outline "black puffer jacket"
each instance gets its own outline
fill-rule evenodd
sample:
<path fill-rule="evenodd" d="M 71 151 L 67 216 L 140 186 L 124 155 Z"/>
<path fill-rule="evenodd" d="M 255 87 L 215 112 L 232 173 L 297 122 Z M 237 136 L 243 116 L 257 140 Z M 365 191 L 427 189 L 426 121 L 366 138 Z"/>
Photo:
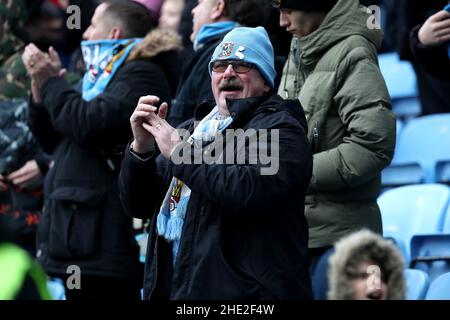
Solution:
<path fill-rule="evenodd" d="M 144 294 L 145 299 L 310 299 L 311 292 L 307 253 L 308 229 L 304 213 L 305 190 L 310 181 L 312 166 L 312 157 L 306 136 L 307 128 L 305 117 L 298 100 L 284 101 L 278 96 L 229 101 L 229 110 L 234 120 L 231 128 L 254 129 L 279 129 L 279 167 L 276 175 L 261 175 L 261 162 L 255 165 L 243 164 L 174 164 L 161 156 L 144 161 L 129 152 L 125 155 L 119 180 L 119 185 L 122 203 L 126 212 L 132 216 L 152 218 L 152 227 L 148 244 Z M 171 245 L 163 238 L 156 235 L 156 214 L 173 176 L 182 180 L 191 188 L 192 192 L 184 223 L 177 261 L 173 269 Z M 202 119 L 210 110 L 210 105 L 202 104 L 196 110 L 196 120 Z M 257 145 L 254 140 L 246 145 L 245 152 Z M 192 132 L 194 123 L 190 121 L 184 126 Z M 271 130 L 268 141 L 275 141 L 275 133 Z M 194 148 L 185 141 L 179 147 Z M 241 148 L 237 152 L 235 143 L 234 155 L 243 153 Z M 272 144 L 268 142 L 268 148 L 275 154 Z M 209 152 L 211 145 L 201 152 Z"/>
<path fill-rule="evenodd" d="M 70 87 L 66 81 L 60 78 L 51 78 L 42 89 L 43 105 L 31 105 L 29 121 L 33 133 L 47 151 L 53 153 L 55 164 L 49 171 L 44 185 L 45 203 L 38 231 L 38 258 L 48 273 L 57 275 L 66 274 L 67 265 L 75 264 L 81 268 L 83 275 L 117 277 L 136 277 L 138 273 L 138 250 L 132 235 L 132 220 L 124 214 L 119 200 L 117 182 L 121 158 L 120 152 L 132 136 L 129 123 L 129 119 L 140 97 L 149 94 L 157 95 L 164 101 L 171 99 L 169 83 L 164 72 L 155 62 L 159 59 L 171 59 L 176 43 L 166 43 L 174 40 L 157 33 L 152 33 L 130 54 L 131 60 L 121 66 L 103 93 L 88 102 L 82 99 L 81 94 Z M 156 38 L 167 45 L 152 46 L 154 50 L 147 50 Z"/>

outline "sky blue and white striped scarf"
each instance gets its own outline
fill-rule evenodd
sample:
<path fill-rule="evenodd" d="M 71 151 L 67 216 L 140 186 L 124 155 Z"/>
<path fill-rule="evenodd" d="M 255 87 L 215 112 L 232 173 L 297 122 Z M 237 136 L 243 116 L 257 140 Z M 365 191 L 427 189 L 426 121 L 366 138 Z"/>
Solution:
<path fill-rule="evenodd" d="M 81 47 L 86 70 L 82 84 L 82 96 L 84 100 L 89 101 L 96 97 L 104 91 L 115 74 L 125 61 L 131 51 L 142 39 L 138 38 L 134 38 L 130 39 L 103 40 L 87 41 L 81 41 Z"/>
<path fill-rule="evenodd" d="M 173 265 L 175 263 L 178 252 L 182 231 L 185 216 L 189 202 L 191 193 L 191 189 L 180 180 L 173 177 L 157 217 L 157 234 L 172 242 L 173 254 Z M 211 143 L 214 139 L 216 135 L 226 129 L 234 120 L 230 117 L 225 117 L 220 116 L 217 105 L 199 124 L 195 129 L 188 141 L 193 143 L 198 142 L 202 145 L 204 143 Z"/>

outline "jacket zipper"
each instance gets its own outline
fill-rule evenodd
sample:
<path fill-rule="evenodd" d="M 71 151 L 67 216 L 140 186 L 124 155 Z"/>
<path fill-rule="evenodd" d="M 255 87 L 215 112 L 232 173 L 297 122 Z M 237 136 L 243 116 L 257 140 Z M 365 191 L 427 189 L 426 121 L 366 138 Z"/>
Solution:
<path fill-rule="evenodd" d="M 318 144 L 319 132 L 316 126 L 315 128 L 314 126 L 313 131 L 313 153 L 317 153 L 315 152 L 318 151 Z"/>

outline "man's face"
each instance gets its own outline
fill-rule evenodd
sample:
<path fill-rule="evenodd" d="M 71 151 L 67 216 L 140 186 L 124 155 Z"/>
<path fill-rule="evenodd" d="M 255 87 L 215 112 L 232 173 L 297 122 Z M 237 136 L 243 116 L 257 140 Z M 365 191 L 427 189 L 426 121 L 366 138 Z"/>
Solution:
<path fill-rule="evenodd" d="M 91 20 L 91 24 L 83 34 L 83 39 L 91 41 L 96 40 L 111 39 L 111 27 L 109 23 L 107 18 L 105 18 L 104 13 L 107 7 L 107 4 L 103 3 L 97 7 Z"/>
<path fill-rule="evenodd" d="M 386 300 L 387 298 L 388 290 L 387 285 L 382 278 L 380 268 L 376 264 L 369 262 L 363 262 L 359 264 L 359 265 L 357 270 L 355 274 L 350 277 L 349 281 L 354 294 L 354 300 Z"/>
<path fill-rule="evenodd" d="M 197 5 L 193 8 L 191 12 L 193 19 L 193 30 L 190 37 L 191 42 L 194 42 L 199 30 L 204 24 L 208 24 L 214 22 L 211 16 L 212 11 L 218 0 L 198 0 Z"/>
<path fill-rule="evenodd" d="M 326 14 L 322 12 L 311 12 L 296 10 L 287 9 L 283 8 L 284 9 L 280 9 L 280 26 L 284 28 L 289 32 L 294 35 L 299 37 L 303 37 L 308 35 L 318 29 L 325 18 Z"/>
<path fill-rule="evenodd" d="M 265 81 L 255 66 L 249 69 L 248 70 L 248 65 L 239 67 L 228 64 L 230 62 L 238 64 L 243 62 L 231 60 L 225 61 L 217 61 L 216 64 L 221 66 L 220 70 L 216 72 L 213 67 L 211 82 L 214 96 L 220 112 L 223 115 L 229 115 L 228 108 L 226 102 L 226 98 L 233 99 L 241 99 L 259 96 L 263 95 L 270 90 L 270 88 Z M 239 73 L 235 71 L 245 71 Z M 225 71 L 221 72 L 225 67 Z"/>
<path fill-rule="evenodd" d="M 176 31 L 177 31 L 181 20 L 182 11 L 184 6 L 183 1 L 170 0 L 166 0 L 163 4 L 161 10 L 161 14 L 159 20 L 159 27 L 164 28 L 170 29 Z"/>

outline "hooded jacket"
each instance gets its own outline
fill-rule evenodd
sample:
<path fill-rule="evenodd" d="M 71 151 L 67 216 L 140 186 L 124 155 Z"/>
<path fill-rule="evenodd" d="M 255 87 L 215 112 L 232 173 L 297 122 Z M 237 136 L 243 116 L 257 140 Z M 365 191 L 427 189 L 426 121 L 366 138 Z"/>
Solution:
<path fill-rule="evenodd" d="M 258 139 L 249 138 L 249 143 L 242 149 L 233 144 L 234 163 L 229 164 L 227 155 L 227 164 L 211 164 L 194 162 L 177 164 L 162 157 L 142 160 L 127 152 L 123 161 L 119 182 L 122 203 L 127 213 L 139 218 L 152 218 L 152 224 L 148 243 L 144 285 L 144 299 L 310 299 L 312 294 L 308 266 L 307 253 L 308 229 L 303 212 L 305 191 L 310 179 L 312 160 L 306 136 L 306 120 L 297 100 L 285 101 L 278 96 L 262 97 L 228 101 L 229 111 L 234 120 L 230 129 L 268 129 L 267 151 L 274 155 L 274 148 L 278 147 L 279 156 L 274 158 L 279 164 L 274 175 L 263 175 L 261 169 L 265 166 L 259 161 L 255 164 L 237 164 L 236 157 L 256 148 L 261 152 L 265 148 Z M 156 216 L 173 175 L 183 181 L 192 191 L 184 221 L 176 264 L 172 265 L 172 245 L 156 233 Z M 207 102 L 196 108 L 195 121 L 203 119 L 212 108 Z M 202 149 L 200 154 L 213 154 L 214 146 L 220 138 Z M 192 133 L 194 125 L 193 119 L 182 126 Z M 272 129 L 279 129 L 279 144 L 274 138 Z M 179 145 L 182 150 L 186 147 L 196 154 L 188 143 L 184 142 Z"/>
<path fill-rule="evenodd" d="M 117 178 L 124 147 L 132 135 L 129 123 L 129 119 L 140 97 L 149 94 L 157 95 L 164 101 L 170 101 L 171 91 L 165 70 L 160 66 L 169 65 L 178 45 L 177 37 L 155 30 L 148 34 L 141 45 L 135 47 L 131 58 L 119 68 L 103 93 L 88 102 L 62 78 L 56 77 L 49 80 L 42 89 L 43 105 L 32 104 L 30 108 L 29 123 L 34 134 L 46 151 L 53 154 L 54 165 L 48 172 L 44 186 L 45 202 L 38 231 L 38 259 L 49 274 L 64 275 L 68 265 L 79 265 L 84 275 L 112 277 L 138 277 L 138 250 L 132 232 L 132 220 L 124 214 L 118 196 Z"/>
<path fill-rule="evenodd" d="M 391 110 L 391 101 L 383 78 L 377 64 L 377 49 L 381 46 L 382 31 L 369 29 L 366 22 L 370 20 L 370 13 L 355 0 L 339 0 L 316 31 L 302 38 L 293 37 L 290 55 L 283 72 L 279 93 L 284 98 L 299 98 L 308 122 L 308 136 L 314 156 L 313 174 L 306 201 L 305 213 L 308 220 L 310 231 L 309 247 L 314 248 L 331 246 L 336 240 L 353 231 L 366 227 L 378 233 L 382 233 L 381 216 L 376 201 L 381 185 L 381 172 L 392 160 L 395 144 L 395 116 Z"/>
<path fill-rule="evenodd" d="M 404 264 L 402 256 L 398 250 L 392 243 L 369 231 L 363 230 L 340 240 L 336 245 L 336 249 L 334 254 L 330 256 L 328 270 L 329 287 L 328 298 L 332 300 L 354 300 L 354 295 L 353 290 L 349 283 L 348 272 L 357 268 L 359 263 L 366 262 L 372 262 L 380 268 L 381 276 L 386 283 L 388 289 L 387 294 L 387 300 L 401 300 L 405 298 L 405 282 L 403 274 L 403 268 Z"/>

